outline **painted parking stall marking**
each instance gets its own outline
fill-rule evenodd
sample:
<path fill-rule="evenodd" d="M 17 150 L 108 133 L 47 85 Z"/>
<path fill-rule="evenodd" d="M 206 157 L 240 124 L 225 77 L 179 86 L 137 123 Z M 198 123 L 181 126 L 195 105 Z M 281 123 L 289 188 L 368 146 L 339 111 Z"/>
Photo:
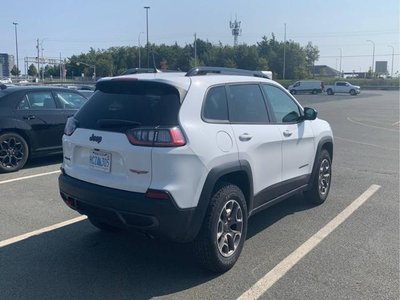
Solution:
<path fill-rule="evenodd" d="M 365 192 L 356 199 L 332 220 L 309 239 L 289 255 L 258 281 L 248 290 L 236 299 L 240 300 L 257 299 L 260 297 L 290 270 L 306 255 L 311 251 L 324 239 L 348 218 L 377 191 L 379 190 L 381 186 L 373 184 Z"/>
<path fill-rule="evenodd" d="M 72 219 L 59 223 L 43 228 L 23 234 L 6 240 L 0 241 L 0 248 L 4 247 L 8 245 L 16 243 L 29 238 L 35 236 L 48 232 L 79 222 L 84 220 L 87 219 L 87 216 L 79 216 L 79 217 Z"/>
<path fill-rule="evenodd" d="M 17 178 L 1 181 L 0 180 L 0 185 L 3 184 L 14 182 L 18 181 L 25 180 L 38 177 L 50 175 L 59 173 L 62 172 L 58 170 L 56 171 L 55 171 L 43 173 L 32 175 Z"/>

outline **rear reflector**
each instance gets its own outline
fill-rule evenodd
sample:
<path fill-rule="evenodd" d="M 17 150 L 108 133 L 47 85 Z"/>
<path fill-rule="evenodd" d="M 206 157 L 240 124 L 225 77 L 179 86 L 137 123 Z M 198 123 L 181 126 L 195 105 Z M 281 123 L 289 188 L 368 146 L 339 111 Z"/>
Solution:
<path fill-rule="evenodd" d="M 168 200 L 169 198 L 169 197 L 168 193 L 164 191 L 154 190 L 148 190 L 145 195 L 147 197 L 145 198 L 153 199 L 164 200 Z"/>

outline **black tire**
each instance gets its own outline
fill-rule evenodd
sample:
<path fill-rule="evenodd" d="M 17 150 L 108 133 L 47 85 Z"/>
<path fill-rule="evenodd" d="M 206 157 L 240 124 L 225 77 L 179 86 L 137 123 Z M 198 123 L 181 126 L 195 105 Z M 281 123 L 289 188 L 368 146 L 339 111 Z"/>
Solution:
<path fill-rule="evenodd" d="M 350 95 L 355 96 L 356 95 L 356 91 L 353 89 L 350 90 Z"/>
<path fill-rule="evenodd" d="M 328 89 L 327 92 L 328 95 L 333 95 L 334 94 L 332 90 L 333 89 Z"/>
<path fill-rule="evenodd" d="M 24 138 L 20 135 L 16 133 L 11 132 L 7 132 L 0 135 L 0 172 L 4 173 L 9 172 L 13 172 L 18 170 L 22 168 L 26 163 L 28 159 L 29 155 L 29 148 L 27 143 Z"/>
<path fill-rule="evenodd" d="M 122 229 L 100 221 L 93 217 L 91 217 L 89 216 L 88 218 L 91 224 L 101 230 L 107 232 L 112 232 L 114 233 L 122 231 Z"/>
<path fill-rule="evenodd" d="M 238 186 L 228 183 L 220 184 L 212 197 L 201 229 L 193 244 L 195 253 L 199 263 L 208 270 L 219 273 L 227 271 L 232 268 L 238 259 L 242 250 L 246 238 L 247 226 L 247 207 L 244 195 Z"/>
<path fill-rule="evenodd" d="M 293 95 L 297 94 L 296 93 L 296 90 L 292 89 L 291 91 L 290 89 L 290 93 Z"/>
<path fill-rule="evenodd" d="M 314 95 L 318 93 L 318 90 L 314 89 L 312 90 L 312 94 L 314 94 Z"/>
<path fill-rule="evenodd" d="M 317 166 L 316 173 L 313 177 L 313 182 L 311 182 L 312 186 L 311 190 L 307 191 L 305 194 L 306 198 L 311 202 L 315 204 L 320 204 L 324 203 L 328 196 L 331 184 L 331 158 L 329 153 L 327 150 L 323 149 L 319 155 L 316 161 Z"/>

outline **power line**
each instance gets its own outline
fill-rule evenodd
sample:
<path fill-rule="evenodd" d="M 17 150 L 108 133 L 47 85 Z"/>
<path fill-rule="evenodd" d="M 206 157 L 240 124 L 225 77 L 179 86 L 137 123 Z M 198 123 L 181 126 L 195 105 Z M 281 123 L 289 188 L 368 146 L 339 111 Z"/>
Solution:
<path fill-rule="evenodd" d="M 362 55 L 344 55 L 341 57 L 370 57 L 373 55 L 364 54 Z M 333 55 L 329 56 L 320 56 L 320 58 L 338 58 L 341 56 L 339 55 Z M 386 56 L 390 56 L 393 54 L 380 54 L 376 55 L 375 53 L 375 56 L 383 57 Z M 394 54 L 392 55 L 399 56 L 400 54 Z"/>
<path fill-rule="evenodd" d="M 354 36 L 376 35 L 382 35 L 393 34 L 399 35 L 400 33 L 397 31 L 362 31 L 358 32 L 321 32 L 311 33 L 308 35 L 293 35 L 289 37 L 292 38 L 316 38 L 314 37 L 323 38 L 347 36 L 349 37 Z"/>

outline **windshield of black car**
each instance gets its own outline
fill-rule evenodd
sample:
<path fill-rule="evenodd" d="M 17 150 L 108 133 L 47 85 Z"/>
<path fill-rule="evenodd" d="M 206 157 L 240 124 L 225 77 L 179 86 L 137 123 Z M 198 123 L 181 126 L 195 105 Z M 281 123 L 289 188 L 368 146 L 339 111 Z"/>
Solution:
<path fill-rule="evenodd" d="M 178 124 L 178 114 L 180 106 L 180 99 L 178 90 L 174 87 L 166 84 L 151 82 L 111 82 L 98 84 L 97 91 L 75 116 L 81 128 L 115 131 L 123 131 L 129 129 L 130 127 L 145 126 L 153 127 L 158 126 L 169 126 Z"/>

